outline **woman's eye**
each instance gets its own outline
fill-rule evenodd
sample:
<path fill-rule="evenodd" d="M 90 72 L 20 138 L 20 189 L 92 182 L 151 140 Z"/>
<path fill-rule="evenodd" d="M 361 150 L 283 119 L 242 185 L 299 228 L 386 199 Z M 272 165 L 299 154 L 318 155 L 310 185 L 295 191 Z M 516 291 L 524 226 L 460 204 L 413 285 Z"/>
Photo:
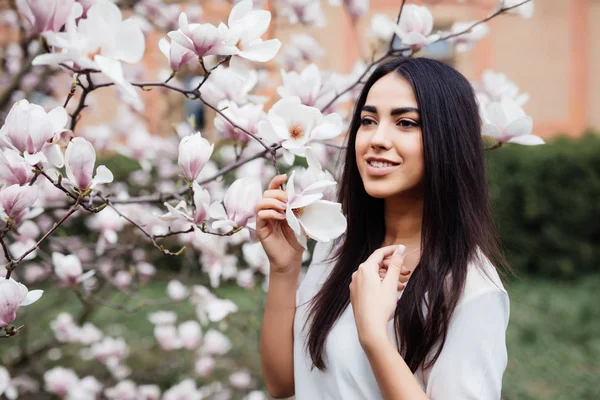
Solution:
<path fill-rule="evenodd" d="M 415 122 L 410 120 L 403 119 L 399 121 L 398 121 L 397 125 L 401 126 L 399 127 L 408 128 L 415 127 L 419 126 L 419 124 Z"/>
<path fill-rule="evenodd" d="M 374 124 L 374 121 L 372 119 L 368 118 L 362 118 L 361 121 L 361 125 L 369 125 Z"/>

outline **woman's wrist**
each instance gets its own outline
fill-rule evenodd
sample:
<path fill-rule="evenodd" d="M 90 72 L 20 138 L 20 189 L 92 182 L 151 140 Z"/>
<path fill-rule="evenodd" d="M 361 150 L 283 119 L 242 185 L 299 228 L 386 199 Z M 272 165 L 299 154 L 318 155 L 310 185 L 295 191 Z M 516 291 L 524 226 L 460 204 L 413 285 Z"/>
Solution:
<path fill-rule="evenodd" d="M 382 328 L 371 328 L 366 330 L 362 333 L 359 332 L 359 340 L 361 345 L 366 352 L 372 351 L 377 349 L 383 344 L 391 343 L 391 339 L 388 332 L 387 327 Z"/>

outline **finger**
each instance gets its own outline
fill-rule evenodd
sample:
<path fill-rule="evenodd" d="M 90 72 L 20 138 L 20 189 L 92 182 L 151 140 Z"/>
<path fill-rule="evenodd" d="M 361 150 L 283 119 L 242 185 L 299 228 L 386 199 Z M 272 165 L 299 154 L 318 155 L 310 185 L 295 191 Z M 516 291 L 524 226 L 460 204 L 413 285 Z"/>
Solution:
<path fill-rule="evenodd" d="M 263 198 L 274 198 L 281 201 L 285 203 L 287 203 L 288 196 L 286 191 L 279 189 L 269 189 L 271 190 L 266 190 L 263 194 Z"/>
<path fill-rule="evenodd" d="M 281 211 L 285 211 L 287 207 L 287 205 L 283 202 L 279 200 L 271 198 L 262 198 L 257 202 L 256 209 L 257 212 L 262 211 L 260 210 L 275 209 Z"/>
<path fill-rule="evenodd" d="M 383 282 L 389 286 L 396 287 L 400 277 L 401 266 L 403 265 L 404 257 L 406 249 L 405 245 L 398 245 L 394 251 L 392 256 L 390 262 L 386 275 Z"/>
<path fill-rule="evenodd" d="M 286 180 L 287 178 L 287 174 L 282 174 L 274 177 L 270 182 L 268 188 L 270 190 L 278 189 L 282 183 L 283 184 Z"/>
<path fill-rule="evenodd" d="M 378 268 L 385 258 L 390 256 L 393 254 L 394 250 L 397 246 L 395 245 L 388 246 L 382 247 L 374 251 L 369 257 L 363 264 L 369 264 L 376 265 Z"/>
<path fill-rule="evenodd" d="M 405 266 L 403 265 L 400 271 L 400 275 L 403 276 L 408 276 L 413 272 Z M 381 265 L 381 268 L 385 269 L 389 268 L 390 262 L 391 264 L 391 260 L 389 257 L 388 259 L 384 259 L 384 260 Z"/>
<path fill-rule="evenodd" d="M 286 216 L 283 214 L 277 211 L 273 210 L 263 210 L 259 212 L 258 211 L 257 218 L 259 221 L 276 220 L 285 220 Z"/>
<path fill-rule="evenodd" d="M 399 282 L 398 281 L 397 290 L 399 291 L 403 290 L 405 287 L 405 285 L 403 283 Z"/>

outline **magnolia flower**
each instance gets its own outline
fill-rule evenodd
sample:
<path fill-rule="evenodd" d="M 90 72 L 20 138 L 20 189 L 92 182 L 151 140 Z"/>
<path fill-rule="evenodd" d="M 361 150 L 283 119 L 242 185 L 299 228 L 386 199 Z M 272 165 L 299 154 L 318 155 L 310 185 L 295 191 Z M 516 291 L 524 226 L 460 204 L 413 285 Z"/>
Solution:
<path fill-rule="evenodd" d="M 301 156 L 305 156 L 306 149 L 312 140 L 327 140 L 335 137 L 342 133 L 343 127 L 342 120 L 339 115 L 334 113 L 323 116 L 317 108 L 311 107 L 301 104 L 300 98 L 296 97 L 286 97 L 278 101 L 271 109 L 268 114 L 268 122 L 264 121 L 259 124 L 259 132 L 267 138 L 278 138 L 283 141 L 282 146 L 293 154 Z"/>
<path fill-rule="evenodd" d="M 200 88 L 200 92 L 202 96 L 209 104 L 218 105 L 221 101 L 226 100 L 232 101 L 238 104 L 244 104 L 251 100 L 256 103 L 264 102 L 259 97 L 248 94 L 257 85 L 258 79 L 258 73 L 253 69 L 249 68 L 241 59 L 234 57 L 229 61 L 229 67 L 219 66 L 213 70 L 208 78 Z M 191 84 L 197 86 L 199 82 L 192 80 Z M 203 77 L 198 79 L 205 79 Z"/>
<path fill-rule="evenodd" d="M 187 180 L 194 181 L 198 176 L 210 158 L 214 148 L 214 144 L 212 144 L 201 136 L 200 132 L 182 138 L 179 145 L 178 163 L 183 172 L 183 174 Z"/>
<path fill-rule="evenodd" d="M 250 392 L 249 391 L 248 395 L 243 398 L 243 400 L 267 400 L 267 396 L 261 391 L 257 390 L 254 390 Z"/>
<path fill-rule="evenodd" d="M 230 314 L 238 311 L 237 305 L 230 300 L 226 299 L 220 299 L 215 297 L 208 302 L 203 309 L 202 312 L 206 314 L 211 322 L 217 322 L 222 320 Z"/>
<path fill-rule="evenodd" d="M 72 185 L 83 191 L 94 188 L 98 184 L 108 183 L 112 182 L 114 178 L 112 173 L 106 166 L 102 165 L 98 166 L 96 170 L 96 174 L 92 179 L 96 158 L 96 154 L 93 145 L 82 137 L 76 137 L 70 141 L 65 153 L 65 169 L 67 178 Z"/>
<path fill-rule="evenodd" d="M 55 339 L 62 343 L 66 343 L 75 342 L 79 339 L 80 329 L 75 322 L 71 314 L 66 312 L 60 312 L 55 319 L 50 322 L 50 327 L 54 333 Z"/>
<path fill-rule="evenodd" d="M 341 210 L 341 204 L 328 201 L 322 199 L 324 190 L 329 187 L 337 183 L 327 180 L 319 181 L 310 185 L 297 195 L 294 184 L 294 178 L 295 172 L 292 172 L 287 185 L 288 199 L 288 205 L 286 211 L 286 219 L 289 225 L 294 231 L 302 245 L 306 248 L 306 235 L 318 241 L 327 242 L 340 236 L 345 232 L 347 224 L 346 220 Z"/>
<path fill-rule="evenodd" d="M 104 389 L 104 394 L 108 399 L 117 400 L 132 400 L 136 399 L 137 390 L 137 386 L 133 381 L 129 380 L 124 380 L 109 388 Z"/>
<path fill-rule="evenodd" d="M 129 350 L 126 342 L 122 338 L 104 337 L 102 341 L 93 344 L 90 349 L 93 357 L 106 364 L 116 364 L 128 354 Z"/>
<path fill-rule="evenodd" d="M 95 271 L 93 269 L 83 274 L 83 269 L 80 260 L 75 254 L 66 255 L 56 252 L 52 252 L 52 262 L 54 266 L 54 270 L 56 275 L 59 280 L 70 285 L 77 284 L 94 275 Z"/>
<path fill-rule="evenodd" d="M 228 27 L 222 23 L 217 27 L 209 23 L 201 24 L 188 24 L 187 13 L 181 12 L 179 19 L 179 29 L 168 33 L 173 42 L 177 44 L 183 48 L 193 52 L 196 56 L 201 57 L 212 55 L 229 55 L 238 54 L 239 50 L 234 43 L 229 43 L 230 32 Z M 180 54 L 182 50 L 177 50 Z"/>
<path fill-rule="evenodd" d="M 17 151 L 10 148 L 6 148 L 0 151 L 0 183 L 4 183 L 6 185 L 10 185 L 14 184 L 23 185 L 29 183 L 34 176 L 31 166 L 26 161 L 23 157 L 21 157 Z"/>
<path fill-rule="evenodd" d="M 228 43 L 238 47 L 239 51 L 238 55 L 243 58 L 257 62 L 265 62 L 273 59 L 281 46 L 281 42 L 277 39 L 272 39 L 264 41 L 260 38 L 267 30 L 269 26 L 271 18 L 271 13 L 266 10 L 253 10 L 253 4 L 252 0 L 242 0 L 233 7 L 228 18 L 228 24 L 230 32 Z"/>
<path fill-rule="evenodd" d="M 326 18 L 321 7 L 321 2 L 313 0 L 281 0 L 278 4 L 278 12 L 281 16 L 288 17 L 289 22 L 292 24 L 300 23 L 304 25 L 312 25 L 318 27 L 324 26 L 326 22 Z"/>
<path fill-rule="evenodd" d="M 481 82 L 477 88 L 480 92 L 479 94 L 486 96 L 488 101 L 500 101 L 502 98 L 507 97 L 516 101 L 519 106 L 523 106 L 528 101 L 529 97 L 527 93 L 521 93 L 519 87 L 513 82 L 503 73 L 497 73 L 488 69 L 483 72 Z"/>
<path fill-rule="evenodd" d="M 159 42 L 159 49 L 168 59 L 170 68 L 174 71 L 179 71 L 181 68 L 195 57 L 195 53 L 174 41 L 170 42 L 163 37 Z"/>
<path fill-rule="evenodd" d="M 184 200 L 180 201 L 175 207 L 166 202 L 164 204 L 169 212 L 158 217 L 165 221 L 172 221 L 180 219 L 184 219 L 190 222 L 194 223 L 198 226 L 202 226 L 203 223 L 208 217 L 210 209 L 210 194 L 208 190 L 201 188 L 197 181 L 193 181 L 192 185 L 194 196 L 193 195 L 194 204 L 194 208 L 191 213 L 188 211 L 187 204 Z"/>
<path fill-rule="evenodd" d="M 45 384 L 44 388 L 48 392 L 56 395 L 60 397 L 66 397 L 70 392 L 74 388 L 78 385 L 79 379 L 73 370 L 61 367 L 55 367 L 45 372 L 43 377 Z"/>
<path fill-rule="evenodd" d="M 297 34 L 290 37 L 288 45 L 283 48 L 281 59 L 282 66 L 288 70 L 296 70 L 302 61 L 309 63 L 313 62 L 321 57 L 325 54 L 324 50 L 314 38 L 306 34 Z"/>
<path fill-rule="evenodd" d="M 229 382 L 233 387 L 237 389 L 244 390 L 250 386 L 251 382 L 251 377 L 249 373 L 245 371 L 238 371 L 233 373 L 229 377 Z"/>
<path fill-rule="evenodd" d="M 16 310 L 21 306 L 27 306 L 37 301 L 43 295 L 43 290 L 38 290 L 28 291 L 26 286 L 10 278 L 8 279 L 0 277 L 0 327 L 4 327 L 13 322 L 16 317 Z"/>
<path fill-rule="evenodd" d="M 238 106 L 234 101 L 224 101 L 218 104 L 218 108 L 224 110 L 221 112 L 238 126 L 253 134 L 258 134 L 258 123 L 266 118 L 266 114 L 263 110 L 263 105 L 248 103 L 242 106 Z M 230 123 L 221 115 L 217 114 L 214 119 L 214 125 L 216 130 L 227 138 L 233 139 L 243 143 L 247 143 L 251 141 L 251 137 Z"/>
<path fill-rule="evenodd" d="M 243 178 L 235 181 L 229 188 L 226 193 L 224 200 L 224 206 L 219 203 L 213 203 L 210 212 L 210 216 L 218 220 L 212 223 L 213 229 L 227 228 L 232 229 L 239 227 L 248 227 L 253 228 L 253 224 L 255 219 L 255 205 L 262 196 L 262 188 L 259 180 L 252 178 Z"/>
<path fill-rule="evenodd" d="M 193 399 L 191 400 L 201 399 L 204 397 L 198 389 L 193 379 L 186 379 L 181 382 L 173 386 L 163 393 L 162 400 L 170 400 Z"/>
<path fill-rule="evenodd" d="M 508 98 L 504 98 L 499 102 L 491 102 L 481 108 L 483 124 L 483 135 L 489 136 L 501 143 L 514 143 L 524 145 L 537 145 L 545 143 L 542 138 L 531 134 L 533 127 L 533 121 L 531 117 L 527 116 L 523 110 L 514 100 Z"/>
<path fill-rule="evenodd" d="M 54 136 L 64 130 L 68 120 L 68 115 L 65 109 L 59 106 L 47 113 L 41 106 L 31 103 L 24 99 L 17 102 L 13 105 L 6 118 L 4 126 L 0 130 L 0 142 L 4 141 L 9 146 L 23 153 L 25 160 L 31 165 L 49 161 L 58 167 L 62 167 L 62 154 L 59 147 L 50 143 Z"/>
<path fill-rule="evenodd" d="M 525 19 L 530 19 L 533 17 L 534 9 L 534 1 L 532 0 L 508 11 L 509 15 L 510 14 L 518 15 Z M 500 0 L 500 7 L 505 8 L 513 7 L 523 2 L 523 0 Z"/>
<path fill-rule="evenodd" d="M 66 62 L 73 62 L 77 68 L 86 68 L 99 70 L 111 79 L 122 91 L 125 95 L 127 100 L 139 110 L 143 110 L 143 104 L 135 88 L 125 78 L 122 62 L 134 64 L 142 59 L 145 49 L 145 41 L 143 33 L 138 23 L 131 18 L 123 21 L 121 12 L 118 6 L 108 1 L 100 1 L 95 3 L 87 10 L 86 18 L 77 19 L 81 17 L 83 11 L 81 6 L 77 3 L 72 7 L 64 32 L 46 32 L 44 35 L 49 45 L 62 50 L 59 52 L 39 55 L 33 61 L 33 65 L 56 65 Z"/>
<path fill-rule="evenodd" d="M 86 376 L 80 380 L 76 386 L 71 388 L 68 395 L 67 400 L 94 400 L 98 398 L 98 394 L 101 393 L 103 385 L 93 376 Z"/>
<path fill-rule="evenodd" d="M 382 41 L 389 42 L 395 33 L 395 23 L 387 15 L 379 13 L 375 13 L 372 17 L 370 26 L 369 35 L 373 36 Z"/>
<path fill-rule="evenodd" d="M 253 269 L 259 271 L 265 275 L 269 275 L 269 260 L 264 248 L 260 242 L 254 243 L 244 243 L 242 246 L 242 254 L 244 259 L 248 265 Z"/>
<path fill-rule="evenodd" d="M 478 24 L 469 30 L 457 36 L 450 38 L 450 42 L 455 44 L 455 47 L 458 52 L 464 52 L 469 50 L 480 40 L 489 34 L 489 27 L 485 24 Z M 450 29 L 450 34 L 454 35 L 469 29 L 475 22 L 455 22 Z"/>
<path fill-rule="evenodd" d="M 403 44 L 409 46 L 414 50 L 418 50 L 422 47 L 436 41 L 440 36 L 431 34 L 433 27 L 433 17 L 428 7 L 410 4 L 404 6 L 400 21 L 394 28 L 395 33 L 397 34 Z"/>
<path fill-rule="evenodd" d="M 170 325 L 174 324 L 177 318 L 177 313 L 170 311 L 157 311 L 148 315 L 148 318 L 151 323 L 155 325 Z"/>
<path fill-rule="evenodd" d="M 160 400 L 160 388 L 156 385 L 150 384 L 142 385 L 138 386 L 136 400 Z"/>
<path fill-rule="evenodd" d="M 332 6 L 339 6 L 343 4 L 347 9 L 350 15 L 353 19 L 357 19 L 369 12 L 369 0 L 329 0 L 329 4 Z"/>
<path fill-rule="evenodd" d="M 285 71 L 281 70 L 283 85 L 277 88 L 277 93 L 283 98 L 290 96 L 296 96 L 300 98 L 302 104 L 309 106 L 314 106 L 321 92 L 321 75 L 318 67 L 314 64 L 309 64 L 299 75 L 297 72 L 293 71 L 286 73 Z"/>
<path fill-rule="evenodd" d="M 179 301 L 184 299 L 189 296 L 189 289 L 178 280 L 171 280 L 168 284 L 166 290 L 169 297 L 175 301 Z"/>
<path fill-rule="evenodd" d="M 66 22 L 75 0 L 46 0 L 42 1 L 36 0 L 19 0 L 17 4 L 21 12 L 33 27 L 35 32 L 40 33 L 50 31 L 59 32 Z"/>
<path fill-rule="evenodd" d="M 214 356 L 218 356 L 226 354 L 231 348 L 232 344 L 229 338 L 222 333 L 214 329 L 210 329 L 204 336 L 203 344 L 200 350 L 201 354 L 205 355 Z"/>
<path fill-rule="evenodd" d="M 207 356 L 198 359 L 195 363 L 194 367 L 196 374 L 200 377 L 207 377 L 211 375 L 215 367 L 215 362 L 214 358 Z"/>
<path fill-rule="evenodd" d="M 16 184 L 11 186 L 0 188 L 0 210 L 9 218 L 18 218 L 21 214 L 35 203 L 38 195 L 38 188 L 35 186 L 20 186 Z"/>
<path fill-rule="evenodd" d="M 18 398 L 18 394 L 17 390 L 15 386 L 11 381 L 10 375 L 8 371 L 4 366 L 0 366 L 0 396 L 5 395 L 8 400 L 14 400 Z"/>
<path fill-rule="evenodd" d="M 171 325 L 156 325 L 154 328 L 154 335 L 162 349 L 168 351 L 182 348 L 182 343 L 175 326 Z"/>
<path fill-rule="evenodd" d="M 178 334 L 183 348 L 190 350 L 197 348 L 200 343 L 202 336 L 202 331 L 199 323 L 193 320 L 189 320 L 182 323 L 178 326 Z"/>

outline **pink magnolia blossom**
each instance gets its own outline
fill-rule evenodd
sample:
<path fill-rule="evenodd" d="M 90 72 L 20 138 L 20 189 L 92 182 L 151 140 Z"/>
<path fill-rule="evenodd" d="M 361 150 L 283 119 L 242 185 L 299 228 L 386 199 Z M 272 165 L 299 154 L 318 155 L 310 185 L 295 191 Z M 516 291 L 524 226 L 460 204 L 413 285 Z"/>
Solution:
<path fill-rule="evenodd" d="M 203 344 L 200 351 L 202 355 L 218 356 L 226 354 L 231 348 L 232 344 L 229 338 L 222 333 L 213 329 L 208 330 L 204 337 Z"/>
<path fill-rule="evenodd" d="M 81 137 L 77 137 L 72 139 L 67 148 L 65 154 L 65 167 L 67 178 L 72 185 L 83 191 L 87 189 L 92 189 L 99 184 L 112 182 L 114 178 L 112 173 L 106 166 L 102 165 L 97 167 L 95 176 L 92 175 L 96 160 L 96 153 L 91 143 Z"/>
<path fill-rule="evenodd" d="M 54 320 L 50 322 L 50 326 L 53 332 L 55 337 L 59 342 L 64 343 L 77 342 L 80 334 L 80 329 L 75 322 L 71 314 L 66 312 L 61 312 Z"/>
<path fill-rule="evenodd" d="M 170 68 L 174 71 L 179 71 L 183 66 L 196 57 L 194 52 L 182 46 L 178 43 L 174 41 L 170 42 L 163 37 L 159 42 L 159 48 L 162 53 L 167 57 L 169 64 Z"/>
<path fill-rule="evenodd" d="M 196 56 L 201 57 L 212 55 L 229 55 L 238 54 L 239 50 L 235 47 L 235 43 L 229 43 L 228 40 L 231 34 L 229 28 L 223 22 L 217 27 L 209 23 L 199 24 L 197 23 L 189 24 L 186 13 L 181 13 L 179 19 L 179 29 L 169 32 L 168 35 L 172 40 L 172 44 L 175 43 L 183 48 L 193 52 Z"/>
<path fill-rule="evenodd" d="M 258 123 L 267 117 L 262 104 L 256 104 L 248 103 L 239 107 L 234 101 L 224 101 L 219 104 L 219 109 L 225 110 L 221 112 L 238 126 L 253 134 L 258 134 Z M 216 114 L 214 121 L 215 129 L 226 137 L 236 140 L 242 143 L 247 143 L 251 141 L 251 137 L 239 129 L 235 127 L 219 114 Z"/>
<path fill-rule="evenodd" d="M 130 380 L 125 380 L 118 383 L 114 386 L 106 389 L 104 391 L 105 396 L 109 399 L 114 400 L 136 400 L 137 388 L 136 384 Z"/>
<path fill-rule="evenodd" d="M 68 121 L 68 115 L 65 109 L 59 106 L 47 113 L 41 106 L 31 103 L 24 99 L 15 103 L 10 110 L 6 118 L 4 126 L 0 130 L 0 142 L 4 141 L 9 146 L 24 154 L 25 160 L 31 165 L 48 161 L 59 167 L 63 165 L 62 154 L 59 147 L 50 143 L 54 136 L 64 129 Z"/>
<path fill-rule="evenodd" d="M 251 383 L 251 375 L 246 371 L 238 371 L 233 373 L 229 377 L 229 383 L 235 388 L 241 390 L 247 390 Z"/>
<path fill-rule="evenodd" d="M 64 255 L 55 251 L 52 255 L 52 262 L 54 266 L 54 270 L 57 277 L 61 282 L 71 285 L 77 284 L 94 275 L 95 271 L 93 270 L 83 273 L 81 262 L 77 256 L 73 254 L 68 255 Z"/>
<path fill-rule="evenodd" d="M 45 390 L 48 392 L 64 398 L 69 395 L 70 391 L 78 385 L 79 379 L 73 370 L 61 367 L 55 367 L 49 370 L 44 373 Z"/>
<path fill-rule="evenodd" d="M 66 22 L 75 0 L 21 0 L 17 2 L 20 10 L 33 27 L 37 33 L 49 31 L 59 32 Z"/>
<path fill-rule="evenodd" d="M 454 43 L 455 47 L 458 52 L 464 52 L 469 50 L 479 41 L 489 34 L 489 27 L 485 24 L 479 24 L 466 32 L 449 39 L 451 43 Z M 466 30 L 472 26 L 475 22 L 455 22 L 450 29 L 450 34 L 457 34 Z"/>
<path fill-rule="evenodd" d="M 314 64 L 310 64 L 299 73 L 294 71 L 286 72 L 282 70 L 281 72 L 283 85 L 277 88 L 277 92 L 281 97 L 298 96 L 303 104 L 307 106 L 314 106 L 321 94 L 322 89 L 321 78 L 321 74 L 318 67 Z"/>
<path fill-rule="evenodd" d="M 11 278 L 7 279 L 3 277 L 0 277 L 0 327 L 4 327 L 13 322 L 16 317 L 16 311 L 19 307 L 29 305 L 37 301 L 43 295 L 43 290 L 37 290 L 29 291 L 26 286 L 16 281 Z"/>
<path fill-rule="evenodd" d="M 207 377 L 211 375 L 214 370 L 216 364 L 214 358 L 208 356 L 199 358 L 195 363 L 195 367 L 194 370 L 199 377 Z"/>
<path fill-rule="evenodd" d="M 102 341 L 95 343 L 91 346 L 91 353 L 93 357 L 106 364 L 117 364 L 128 355 L 129 349 L 123 338 L 104 337 Z"/>
<path fill-rule="evenodd" d="M 166 391 L 163 395 L 162 400 L 200 399 L 204 397 L 199 391 L 194 380 L 192 379 L 186 379 L 181 382 L 173 386 Z"/>
<path fill-rule="evenodd" d="M 227 228 L 231 229 L 239 227 L 248 227 L 252 228 L 255 221 L 255 205 L 262 196 L 262 189 L 260 181 L 254 178 L 243 178 L 235 181 L 229 188 L 226 193 L 224 201 L 224 206 L 219 203 L 212 203 L 210 215 L 217 220 L 212 225 L 213 229 Z"/>
<path fill-rule="evenodd" d="M 410 4 L 404 6 L 400 21 L 394 28 L 395 32 L 401 40 L 403 45 L 407 45 L 416 50 L 437 40 L 440 36 L 436 34 L 432 35 L 433 23 L 433 17 L 428 7 Z"/>
<path fill-rule="evenodd" d="M 193 320 L 189 320 L 182 323 L 178 326 L 178 334 L 183 348 L 190 350 L 197 348 L 200 343 L 202 336 L 202 331 L 199 323 Z"/>
<path fill-rule="evenodd" d="M 297 34 L 290 37 L 289 42 L 282 50 L 281 59 L 281 63 L 286 70 L 294 70 L 298 69 L 301 63 L 304 62 L 311 63 L 322 57 L 325 53 L 325 51 L 314 38 L 306 34 Z"/>
<path fill-rule="evenodd" d="M 182 138 L 179 145 L 178 163 L 183 172 L 183 176 L 190 181 L 194 181 L 198 176 L 210 158 L 215 146 L 201 136 L 200 132 L 196 133 Z"/>
<path fill-rule="evenodd" d="M 154 335 L 159 344 L 163 350 L 168 351 L 182 348 L 182 342 L 174 325 L 156 325 L 154 328 Z"/>
<path fill-rule="evenodd" d="M 139 385 L 137 389 L 137 393 L 136 400 L 159 400 L 161 395 L 160 389 L 157 385 L 151 384 L 144 385 Z"/>
<path fill-rule="evenodd" d="M 16 184 L 11 186 L 0 188 L 0 215 L 2 214 L 2 210 L 7 217 L 16 218 L 35 203 L 38 195 L 38 188 L 35 186 L 20 186 Z"/>
<path fill-rule="evenodd" d="M 34 175 L 32 171 L 32 167 L 28 164 L 24 158 L 20 156 L 17 151 L 9 148 L 0 150 L 0 183 L 2 182 L 7 185 L 17 184 L 20 185 L 24 185 L 30 182 Z"/>

